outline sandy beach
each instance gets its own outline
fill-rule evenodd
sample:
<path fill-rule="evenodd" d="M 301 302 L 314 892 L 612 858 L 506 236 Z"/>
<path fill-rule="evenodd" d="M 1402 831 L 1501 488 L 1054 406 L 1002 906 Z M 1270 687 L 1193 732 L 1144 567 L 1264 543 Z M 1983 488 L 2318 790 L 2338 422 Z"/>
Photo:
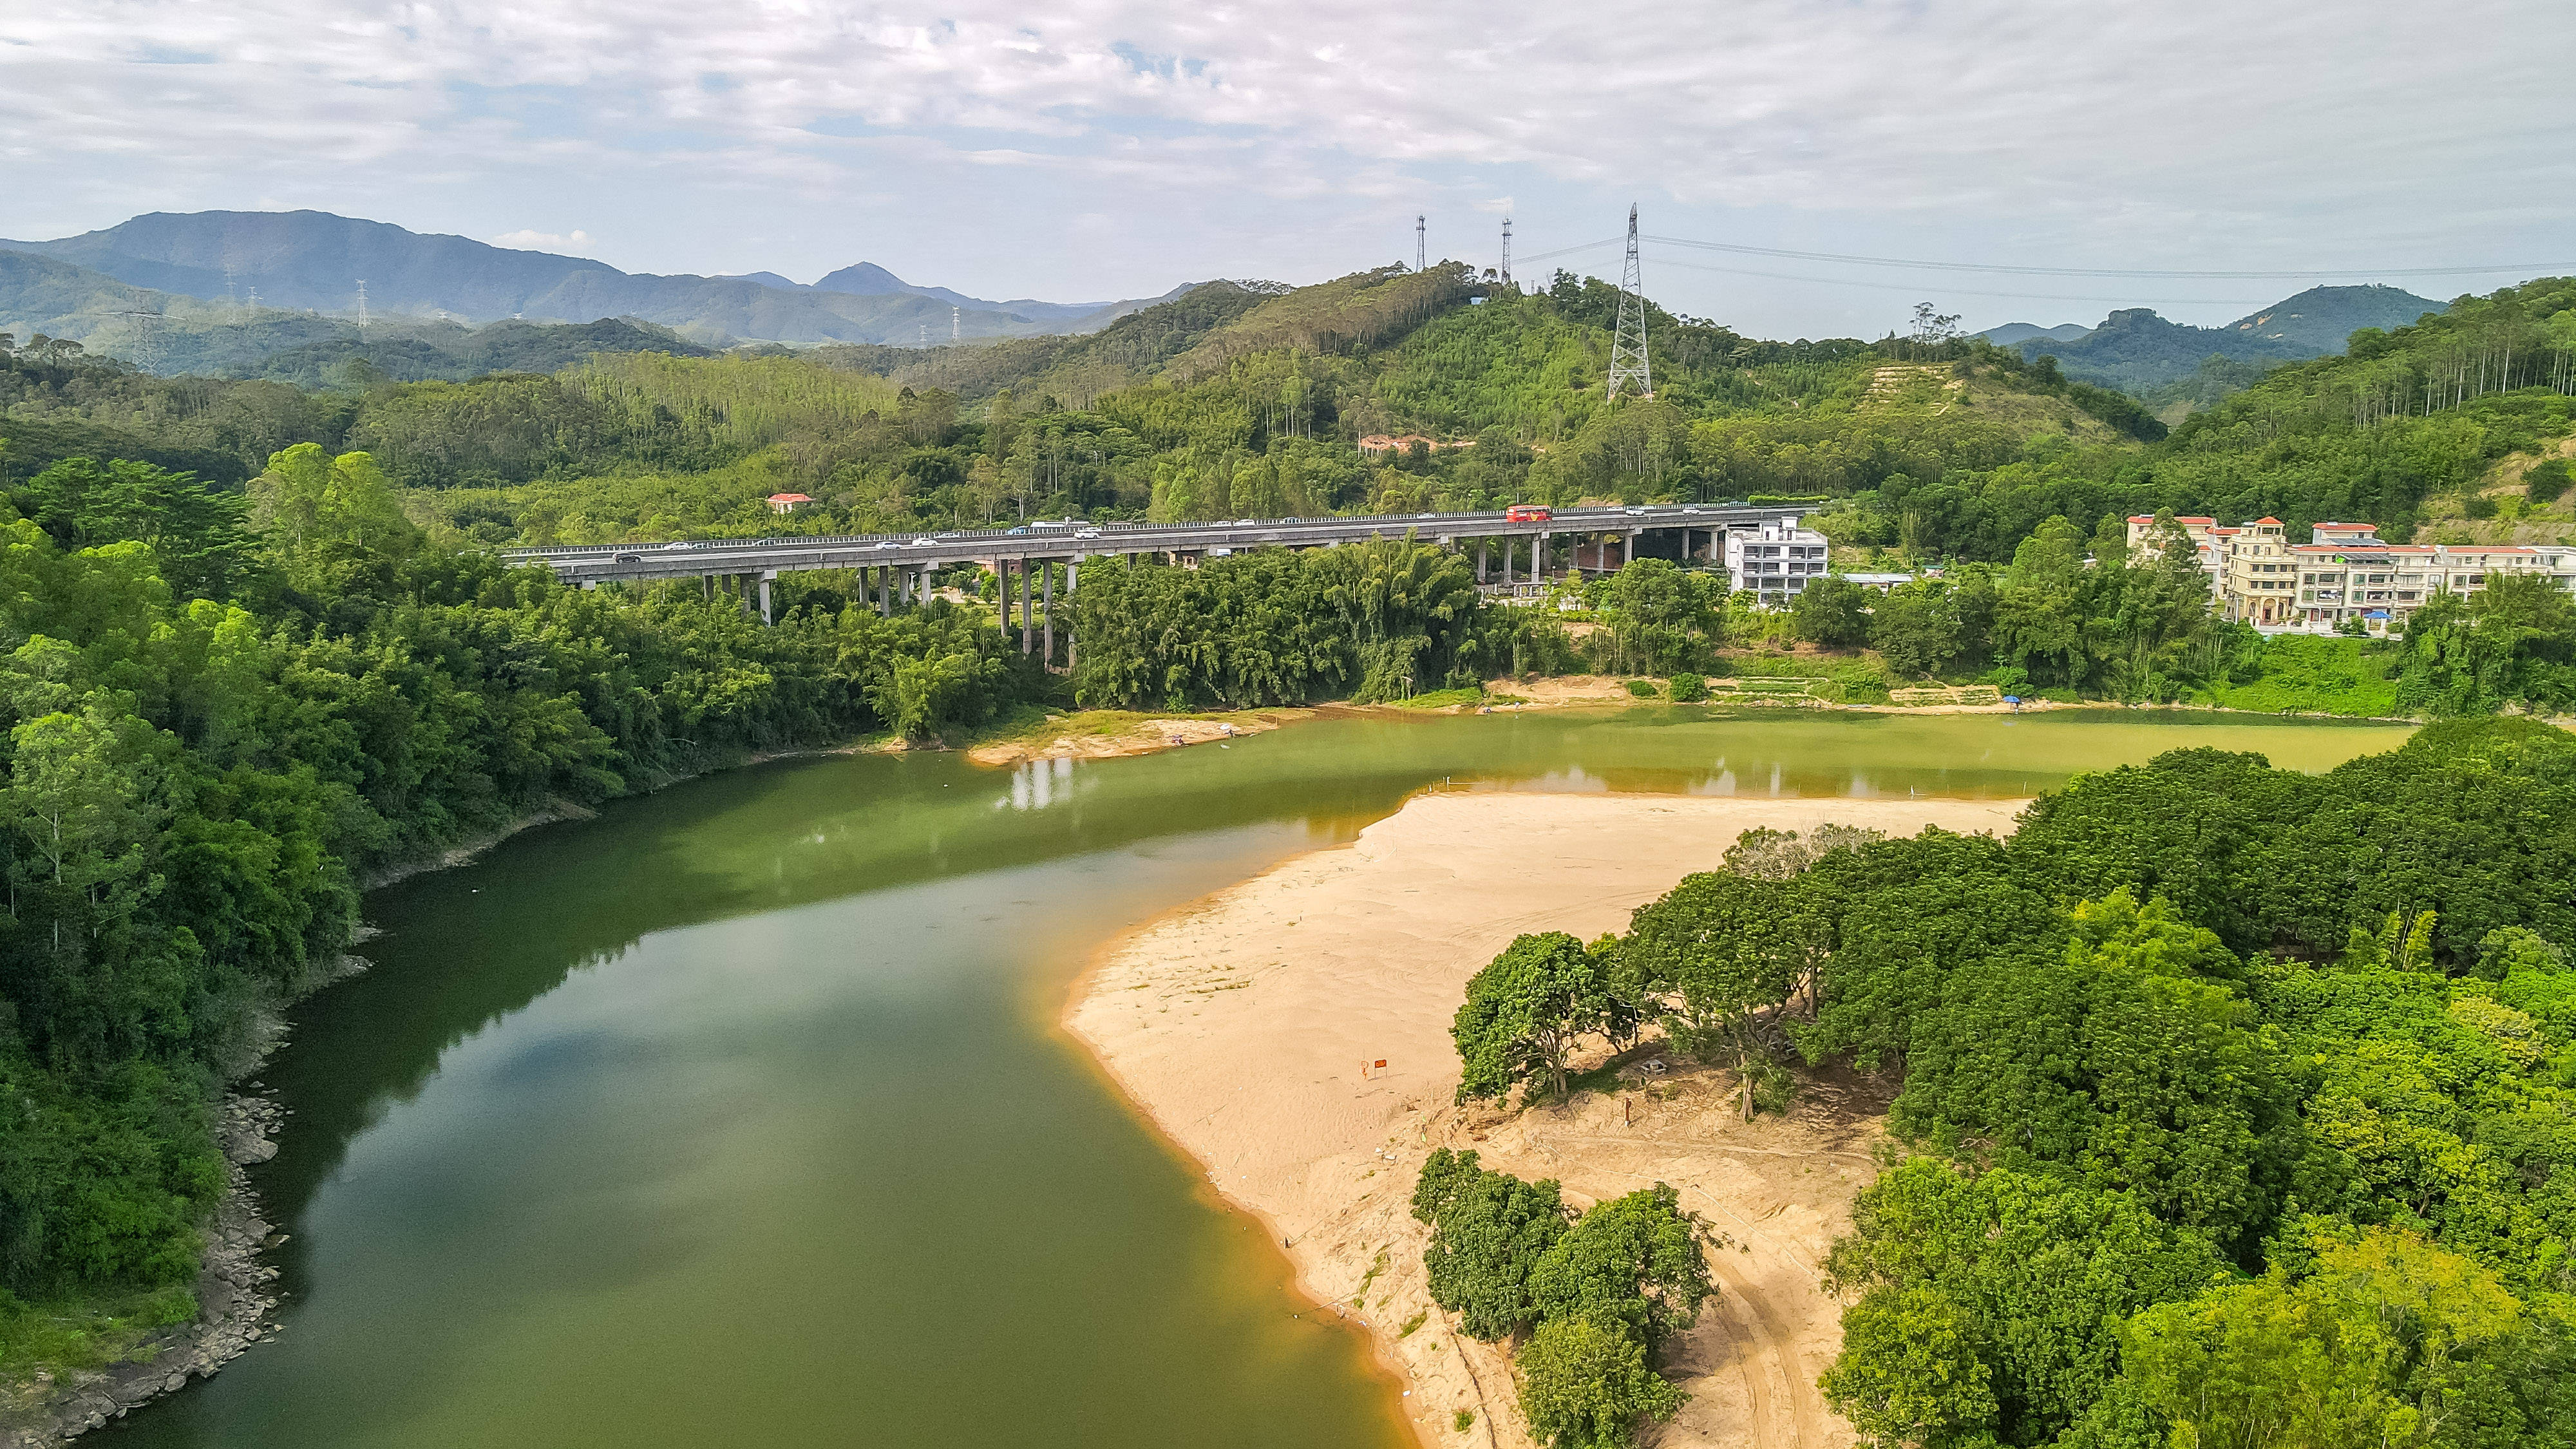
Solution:
<path fill-rule="evenodd" d="M 1489 1167 L 1560 1181 L 1576 1206 L 1666 1180 L 1727 1242 L 1710 1254 L 1720 1294 L 1666 1360 L 1694 1401 L 1650 1442 L 1666 1445 L 1844 1446 L 1853 1438 L 1813 1387 L 1837 1343 L 1839 1307 L 1818 1289 L 1820 1261 L 1873 1167 L 1885 1088 L 1839 1074 L 1812 1074 L 1790 1114 L 1736 1121 L 1727 1073 L 1686 1068 L 1520 1114 L 1450 1105 L 1458 1071 L 1447 1029 L 1468 978 L 1520 932 L 1564 929 L 1585 939 L 1625 927 L 1630 912 L 1693 871 L 1714 868 L 1742 830 L 1845 824 L 1910 835 L 1925 826 L 2007 833 L 2024 801 L 1773 799 L 1475 792 L 1422 795 L 1345 845 L 1303 856 L 1152 923 L 1109 947 L 1073 990 L 1064 1023 L 1230 1202 L 1261 1217 L 1282 1240 L 1309 1295 L 1365 1325 L 1405 1386 L 1404 1408 L 1425 1445 L 1527 1445 L 1500 1350 L 1455 1335 L 1427 1295 L 1409 1196 L 1423 1158 L 1436 1146 L 1474 1147 Z"/>

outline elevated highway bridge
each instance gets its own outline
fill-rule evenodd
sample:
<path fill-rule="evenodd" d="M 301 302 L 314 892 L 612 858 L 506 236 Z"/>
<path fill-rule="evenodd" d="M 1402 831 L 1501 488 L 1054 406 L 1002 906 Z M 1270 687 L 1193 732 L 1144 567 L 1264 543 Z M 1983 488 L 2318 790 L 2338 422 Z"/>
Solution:
<path fill-rule="evenodd" d="M 1000 576 L 1003 623 L 1008 630 L 1012 575 L 1018 575 L 1024 649 L 1033 647 L 1031 604 L 1051 604 L 1056 571 L 1043 565 L 1064 564 L 1068 592 L 1088 558 L 1160 555 L 1175 563 L 1263 547 L 1307 548 L 1406 536 L 1462 551 L 1474 547 L 1479 583 L 1527 581 L 1546 573 L 1553 543 L 1573 541 L 1578 568 L 1612 569 L 1645 552 L 1686 558 L 1715 553 L 1722 534 L 1799 516 L 1801 509 L 1717 504 L 1556 509 L 1545 519 L 1515 519 L 1505 511 L 1166 524 L 1039 523 L 1002 530 L 817 537 L 795 536 L 509 550 L 512 561 L 547 564 L 566 582 L 589 588 L 604 582 L 640 583 L 693 577 L 735 593 L 764 620 L 770 618 L 770 584 L 784 571 L 857 570 L 864 593 L 882 611 L 927 597 L 932 573 L 963 562 L 984 565 Z M 1031 599 L 1032 564 L 1046 596 Z M 1052 654 L 1052 619 L 1041 630 Z"/>

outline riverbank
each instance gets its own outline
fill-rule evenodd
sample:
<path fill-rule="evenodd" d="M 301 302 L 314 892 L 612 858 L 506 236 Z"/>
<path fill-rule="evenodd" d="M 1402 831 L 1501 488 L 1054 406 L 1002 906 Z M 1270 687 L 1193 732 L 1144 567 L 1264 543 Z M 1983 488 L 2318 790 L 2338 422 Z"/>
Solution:
<path fill-rule="evenodd" d="M 1451 1106 L 1458 1069 L 1446 1031 L 1470 976 L 1519 933 L 1563 929 L 1584 938 L 1624 927 L 1629 913 L 1693 870 L 1713 868 L 1743 829 L 1849 824 L 1904 834 L 1930 826 L 2007 832 L 2024 801 L 1768 799 L 1474 792 L 1424 794 L 1347 845 L 1307 854 L 1144 927 L 1105 949 L 1070 994 L 1062 1023 L 1226 1200 L 1270 1225 L 1310 1297 L 1363 1324 L 1406 1389 L 1405 1410 L 1423 1444 L 1525 1446 L 1508 1363 L 1496 1348 L 1456 1335 L 1428 1297 L 1409 1192 L 1434 1146 L 1474 1147 L 1491 1167 L 1560 1181 L 1578 1206 L 1665 1180 L 1732 1245 L 1711 1257 L 1722 1292 L 1667 1360 L 1694 1400 L 1657 1442 L 1674 1448 L 1752 1442 L 1770 1449 L 1830 1449 L 1851 1439 L 1813 1387 L 1838 1342 L 1838 1307 L 1817 1288 L 1823 1252 L 1848 1223 L 1849 1200 L 1870 1177 L 1883 1102 L 1869 1082 L 1815 1075 L 1788 1115 L 1736 1122 L 1726 1073 L 1693 1069 L 1515 1114 Z"/>
<path fill-rule="evenodd" d="M 207 1377 L 277 1331 L 270 1317 L 279 1301 L 268 1289 L 279 1274 L 263 1255 L 283 1240 L 268 1221 L 246 1169 L 273 1159 L 278 1149 L 272 1139 L 288 1110 L 263 1094 L 252 1078 L 290 1030 L 285 1017 L 297 1003 L 368 966 L 364 958 L 346 952 L 263 1010 L 240 1055 L 221 1067 L 229 1085 L 215 1111 L 217 1144 L 224 1160 L 225 1183 L 200 1228 L 205 1246 L 199 1274 L 191 1285 L 200 1312 L 185 1324 L 127 1339 L 96 1366 L 38 1365 L 32 1375 L 0 1387 L 0 1449 L 51 1449 L 157 1398 Z M 521 832 L 541 825 L 592 818 L 597 811 L 577 801 L 553 797 L 522 813 L 429 850 L 381 864 L 358 879 L 358 890 L 369 893 L 424 873 L 461 867 Z M 856 753 L 883 746 L 880 736 L 840 744 L 746 753 L 713 761 L 704 770 L 655 775 L 624 794 L 645 795 L 710 775 L 793 758 Z M 362 923 L 352 949 L 374 933 Z"/>

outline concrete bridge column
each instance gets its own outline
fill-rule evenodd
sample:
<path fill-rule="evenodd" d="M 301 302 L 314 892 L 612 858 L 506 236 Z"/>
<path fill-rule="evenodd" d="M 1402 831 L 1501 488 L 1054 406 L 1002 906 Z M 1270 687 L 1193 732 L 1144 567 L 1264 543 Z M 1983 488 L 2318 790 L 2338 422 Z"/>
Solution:
<path fill-rule="evenodd" d="M 992 566 L 996 581 L 996 593 L 999 611 L 998 627 L 1007 636 L 1009 629 L 1009 575 L 1006 568 L 1007 560 L 997 557 L 993 561 Z"/>
<path fill-rule="evenodd" d="M 1634 548 L 1643 530 L 1631 530 L 1622 537 L 1622 568 L 1634 560 Z"/>
<path fill-rule="evenodd" d="M 885 565 L 863 570 L 862 575 L 863 594 L 872 590 L 876 607 L 882 618 L 891 614 L 889 570 Z"/>
<path fill-rule="evenodd" d="M 1475 580 L 1480 586 L 1487 580 L 1487 540 L 1480 537 L 1476 545 Z"/>
<path fill-rule="evenodd" d="M 1543 532 L 1533 535 L 1531 542 L 1531 554 L 1530 577 L 1532 582 L 1543 582 L 1545 577 L 1545 552 L 1547 535 Z"/>
<path fill-rule="evenodd" d="M 1019 624 L 1020 646 L 1024 655 L 1032 653 L 1032 629 L 1029 566 L 1030 560 L 1024 557 L 1018 561 L 1019 583 Z"/>
<path fill-rule="evenodd" d="M 761 573 L 758 580 L 758 612 L 763 625 L 773 623 L 773 603 L 772 586 L 777 577 L 777 571 L 769 570 Z"/>
<path fill-rule="evenodd" d="M 1041 660 L 1047 668 L 1052 669 L 1054 635 L 1052 613 L 1054 597 L 1052 586 L 1052 562 L 1041 561 L 1042 629 Z"/>

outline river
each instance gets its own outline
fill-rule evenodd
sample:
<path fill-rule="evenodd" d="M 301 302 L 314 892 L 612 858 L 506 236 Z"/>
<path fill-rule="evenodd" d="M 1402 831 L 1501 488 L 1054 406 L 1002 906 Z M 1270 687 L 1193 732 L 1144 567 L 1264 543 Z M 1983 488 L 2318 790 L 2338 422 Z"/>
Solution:
<path fill-rule="evenodd" d="M 1826 794 L 2014 796 L 2175 747 L 2250 749 L 2305 770 L 2397 744 L 2404 728 L 2127 712 L 1917 716 L 1641 708 L 1606 714 L 1339 717 L 1149 758 L 980 770 L 949 754 L 790 761 L 709 779 L 517 836 L 469 867 L 417 877 L 368 897 L 373 969 L 309 1000 L 262 1081 L 293 1114 L 255 1183 L 284 1230 L 282 1338 L 99 1435 L 119 1449 L 381 1449 L 850 1446 L 1391 1449 L 1410 1440 L 1363 1340 L 1295 1300 L 1282 1256 L 1131 1114 L 1055 1022 L 1067 985 L 1100 944 L 1129 926 L 1359 828 L 1422 787 Z"/>

